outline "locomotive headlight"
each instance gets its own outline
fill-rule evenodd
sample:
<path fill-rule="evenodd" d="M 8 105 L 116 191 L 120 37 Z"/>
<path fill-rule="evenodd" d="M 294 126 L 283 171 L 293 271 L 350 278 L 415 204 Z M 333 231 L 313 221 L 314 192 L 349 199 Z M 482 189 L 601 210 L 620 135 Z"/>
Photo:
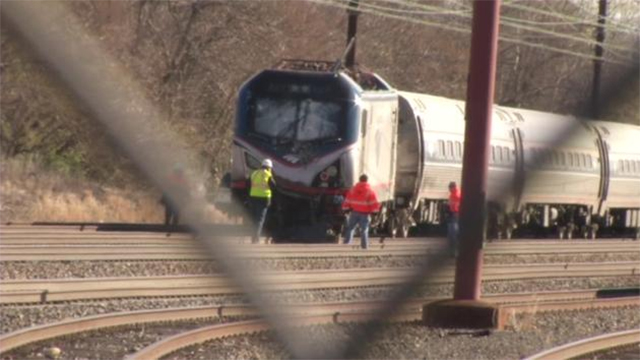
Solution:
<path fill-rule="evenodd" d="M 318 174 L 313 182 L 314 186 L 325 187 L 336 186 L 338 183 L 339 170 L 338 165 L 339 167 L 339 162 L 335 162 L 334 164 L 329 166 L 323 170 Z"/>
<path fill-rule="evenodd" d="M 326 182 L 333 178 L 335 178 L 338 173 L 337 167 L 332 165 L 324 170 L 320 173 L 319 177 L 321 181 Z"/>

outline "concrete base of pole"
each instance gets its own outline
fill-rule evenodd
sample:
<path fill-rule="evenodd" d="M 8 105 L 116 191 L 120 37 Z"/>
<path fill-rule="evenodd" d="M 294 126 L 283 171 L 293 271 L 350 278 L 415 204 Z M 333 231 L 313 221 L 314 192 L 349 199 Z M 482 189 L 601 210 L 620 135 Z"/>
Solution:
<path fill-rule="evenodd" d="M 485 329 L 492 329 L 499 330 L 503 329 L 506 321 L 506 313 L 500 311 L 500 306 L 481 301 L 469 300 L 443 300 L 427 304 L 423 306 L 423 323 L 428 326 L 448 328 Z"/>

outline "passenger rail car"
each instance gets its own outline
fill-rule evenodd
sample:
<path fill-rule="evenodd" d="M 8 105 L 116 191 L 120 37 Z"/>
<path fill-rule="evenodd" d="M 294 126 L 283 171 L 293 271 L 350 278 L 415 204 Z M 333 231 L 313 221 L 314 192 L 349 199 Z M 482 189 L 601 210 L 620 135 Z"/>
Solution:
<path fill-rule="evenodd" d="M 368 173 L 371 185 L 383 206 L 372 222 L 373 230 L 407 236 L 410 228 L 420 224 L 439 224 L 443 222 L 448 182 L 460 182 L 465 129 L 464 102 L 435 96 L 398 91 L 374 73 L 351 71 L 330 71 L 330 63 L 295 61 L 282 63 L 278 68 L 263 71 L 248 80 L 240 89 L 232 154 L 231 184 L 233 197 L 240 203 L 246 203 L 248 177 L 264 158 L 273 159 L 277 190 L 267 226 L 277 237 L 300 236 L 295 230 L 311 231 L 317 236 L 331 238 L 340 233 L 345 218 L 340 209 L 347 190 L 356 183 L 360 173 Z M 640 127 L 615 123 L 580 120 L 574 117 L 494 105 L 488 178 L 487 228 L 491 237 L 511 237 L 514 229 L 525 228 L 541 232 L 555 231 L 559 237 L 593 237 L 602 229 L 632 232 L 637 238 L 640 233 Z M 566 139 L 556 144 L 556 139 L 566 133 Z"/>

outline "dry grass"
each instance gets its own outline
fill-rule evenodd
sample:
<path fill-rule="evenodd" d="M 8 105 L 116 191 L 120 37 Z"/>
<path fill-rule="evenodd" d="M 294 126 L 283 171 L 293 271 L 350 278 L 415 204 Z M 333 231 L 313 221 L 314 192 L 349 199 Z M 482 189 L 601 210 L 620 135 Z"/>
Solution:
<path fill-rule="evenodd" d="M 158 191 L 135 189 L 116 189 L 103 186 L 87 181 L 47 170 L 31 161 L 23 161 L 2 159 L 2 173 L 0 179 L 0 221 L 5 222 L 28 222 L 41 221 L 64 222 L 116 222 L 139 223 L 161 223 L 164 219 L 164 208 L 159 202 L 160 197 Z M 211 205 L 205 212 L 208 219 L 213 222 L 229 222 L 226 216 Z"/>

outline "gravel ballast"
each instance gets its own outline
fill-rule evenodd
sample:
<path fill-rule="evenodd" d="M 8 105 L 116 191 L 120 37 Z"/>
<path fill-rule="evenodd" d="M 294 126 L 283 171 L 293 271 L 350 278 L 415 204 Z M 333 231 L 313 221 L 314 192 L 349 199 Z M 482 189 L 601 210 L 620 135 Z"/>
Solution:
<path fill-rule="evenodd" d="M 18 261 L 2 262 L 0 268 L 0 280 L 54 279 L 67 278 L 170 276 L 175 275 L 190 274 L 194 275 L 217 274 L 221 272 L 220 266 L 214 261 L 188 260 L 164 260 L 160 261 L 40 261 L 28 262 Z M 246 260 L 247 266 L 257 270 L 292 271 L 370 268 L 379 267 L 412 267 L 420 265 L 424 260 L 424 256 L 398 256 L 385 255 L 379 256 L 324 258 L 294 258 Z M 624 254 L 608 254 L 604 253 L 594 254 L 579 254 L 565 255 L 561 254 L 509 255 L 485 255 L 484 263 L 488 265 L 495 264 L 515 264 L 571 263 L 640 261 L 640 252 Z M 452 265 L 454 260 L 448 260 Z"/>
<path fill-rule="evenodd" d="M 429 328 L 418 322 L 406 324 L 391 324 L 385 327 L 377 340 L 370 343 L 362 343 L 362 352 L 356 357 L 368 359 L 519 359 L 559 345 L 585 338 L 607 333 L 637 328 L 640 326 L 640 308 L 636 307 L 583 311 L 549 312 L 520 316 L 514 326 L 502 331 Z M 207 343 L 187 348 L 163 358 L 167 360 L 192 359 L 196 360 L 227 359 L 286 359 L 291 357 L 280 344 L 273 333 L 269 332 L 248 336 L 241 336 L 211 341 Z M 331 349 L 338 351 L 348 342 L 351 335 L 356 333 L 357 325 L 352 324 L 315 326 L 298 330 L 307 332 L 306 338 L 310 339 L 313 354 L 323 354 L 316 351 Z"/>
<path fill-rule="evenodd" d="M 2 321 L 0 330 L 3 334 L 27 327 L 55 322 L 70 318 L 74 318 L 126 311 L 205 306 L 240 304 L 246 303 L 246 299 L 240 295 L 234 296 L 208 296 L 140 299 L 115 299 L 96 301 L 81 301 L 55 304 L 14 306 L 0 306 L 0 317 Z M 640 282 L 640 276 L 628 276 L 624 277 L 615 277 L 568 279 L 548 279 L 519 281 L 483 282 L 482 294 L 521 293 L 529 293 L 549 291 L 566 291 L 574 289 L 595 289 L 637 286 Z M 311 303 L 379 300 L 388 298 L 392 295 L 393 287 L 372 287 L 368 288 L 291 291 L 270 295 L 285 303 Z M 419 297 L 452 297 L 452 285 L 444 284 L 418 288 L 414 296 Z"/>
<path fill-rule="evenodd" d="M 50 348 L 55 347 L 61 350 L 60 359 L 89 360 L 106 359 L 104 360 L 122 359 L 152 344 L 170 336 L 202 327 L 237 321 L 246 320 L 240 317 L 232 317 L 230 318 L 212 318 L 189 321 L 181 321 L 123 326 L 101 330 L 84 332 L 70 337 L 52 339 L 17 348 L 2 355 L 1 360 L 18 359 L 43 359 Z"/>

